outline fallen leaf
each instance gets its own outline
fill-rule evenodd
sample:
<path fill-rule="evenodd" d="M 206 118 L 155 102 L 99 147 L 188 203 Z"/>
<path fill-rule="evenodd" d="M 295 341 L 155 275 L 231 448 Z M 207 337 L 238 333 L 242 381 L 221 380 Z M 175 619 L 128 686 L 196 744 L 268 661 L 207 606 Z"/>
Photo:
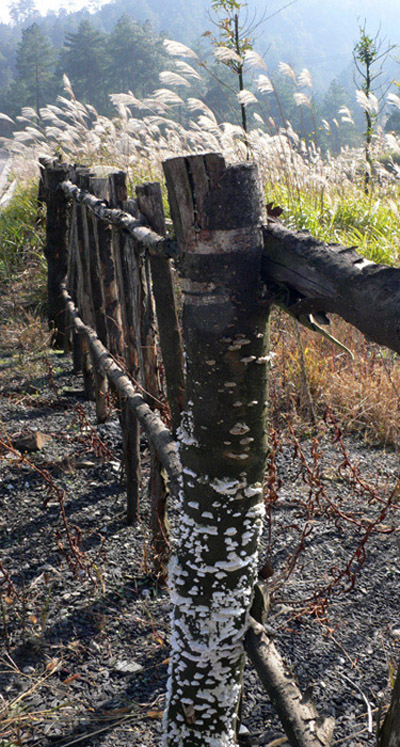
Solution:
<path fill-rule="evenodd" d="M 46 666 L 46 670 L 50 673 L 54 672 L 59 666 L 61 662 L 60 663 L 60 659 L 56 658 L 53 658 L 48 662 Z"/>
<path fill-rule="evenodd" d="M 73 681 L 81 678 L 82 676 L 82 674 L 81 673 L 77 673 L 72 675 L 71 675 L 64 680 L 63 681 L 63 685 L 68 684 Z"/>
<path fill-rule="evenodd" d="M 164 711 L 150 711 L 146 713 L 146 716 L 153 719 L 161 719 L 163 716 Z"/>

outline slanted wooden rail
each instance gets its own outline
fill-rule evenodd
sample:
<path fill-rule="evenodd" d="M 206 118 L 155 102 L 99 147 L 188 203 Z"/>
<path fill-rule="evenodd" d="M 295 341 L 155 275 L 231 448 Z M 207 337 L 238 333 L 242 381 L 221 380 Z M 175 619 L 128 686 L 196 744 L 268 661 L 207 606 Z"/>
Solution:
<path fill-rule="evenodd" d="M 203 747 L 214 744 L 238 745 L 239 705 L 245 650 L 254 664 L 280 716 L 290 743 L 299 747 L 319 747 L 331 744 L 332 719 L 320 719 L 311 701 L 304 700 L 263 628 L 263 595 L 257 581 L 257 554 L 263 514 L 263 474 L 266 455 L 267 382 L 269 365 L 268 317 L 271 306 L 276 303 L 314 329 L 327 322 L 326 312 L 336 312 L 374 339 L 400 353 L 400 270 L 366 262 L 352 250 L 326 246 L 307 235 L 291 233 L 275 221 L 267 221 L 256 165 L 249 163 L 228 167 L 220 155 L 212 153 L 169 159 L 164 166 L 176 241 L 166 237 L 160 185 L 150 183 L 137 188 L 135 201 L 127 198 L 126 177 L 121 171 L 100 177 L 83 168 L 42 159 L 41 194 L 47 205 L 47 242 L 49 318 L 57 343 L 73 349 L 75 367 L 83 370 L 86 394 L 95 398 L 98 421 L 107 418 L 107 393 L 110 386 L 119 397 L 128 487 L 128 521 L 135 521 L 140 491 L 139 424 L 146 431 L 151 449 L 151 485 L 154 549 L 161 571 L 166 533 L 164 522 L 166 490 L 164 475 L 179 504 L 180 520 L 169 574 L 174 606 L 172 648 L 164 736 L 164 747 Z M 182 331 L 178 322 L 170 257 L 179 257 L 183 296 Z"/>

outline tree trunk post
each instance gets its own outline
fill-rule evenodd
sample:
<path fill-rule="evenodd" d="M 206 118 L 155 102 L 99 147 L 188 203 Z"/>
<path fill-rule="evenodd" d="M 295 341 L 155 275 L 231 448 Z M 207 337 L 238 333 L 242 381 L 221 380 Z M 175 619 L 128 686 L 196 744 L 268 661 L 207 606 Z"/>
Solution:
<path fill-rule="evenodd" d="M 85 274 L 84 279 L 85 290 L 89 296 L 87 300 L 90 315 L 92 319 L 91 325 L 97 333 L 102 343 L 106 346 L 108 345 L 104 298 L 100 275 L 100 266 L 95 238 L 97 218 L 91 215 L 86 206 L 80 205 L 81 235 L 82 266 Z M 96 415 L 97 423 L 104 423 L 108 417 L 107 397 L 108 393 L 108 386 L 107 377 L 93 366 L 93 375 L 95 383 Z M 92 181 L 93 177 L 89 174 L 82 174 L 80 178 L 80 189 L 92 190 Z"/>
<path fill-rule="evenodd" d="M 66 319 L 65 308 L 60 293 L 60 285 L 64 281 L 67 272 L 68 250 L 69 209 L 67 200 L 59 186 L 67 177 L 69 167 L 65 164 L 58 164 L 52 167 L 48 166 L 44 168 L 43 177 L 46 194 L 47 213 L 46 232 L 46 245 L 45 252 L 48 268 L 47 290 L 48 294 L 48 317 L 49 327 L 53 332 L 53 345 L 60 348 L 64 348 L 66 329 Z"/>
<path fill-rule="evenodd" d="M 105 309 L 108 331 L 110 350 L 113 355 L 124 359 L 124 339 L 121 308 L 118 284 L 116 260 L 113 245 L 113 228 L 109 225 L 99 220 L 95 223 L 97 228 L 96 235 L 96 239 L 101 269 L 105 303 Z M 100 183 L 99 178 L 96 183 Z"/>
<path fill-rule="evenodd" d="M 138 371 L 140 378 L 140 383 L 144 390 L 147 401 L 153 409 L 160 399 L 160 390 L 158 374 L 158 362 L 156 342 L 156 329 L 153 290 L 151 279 L 150 259 L 142 251 L 138 251 L 134 241 L 125 243 L 123 250 L 119 255 L 121 259 L 120 267 L 122 275 L 122 267 L 127 260 L 127 256 L 123 257 L 124 251 L 133 252 L 133 256 L 128 259 L 129 263 L 133 262 L 133 273 L 132 281 L 136 284 L 136 288 L 133 292 L 136 306 L 135 321 L 136 347 L 138 354 Z M 151 508 L 151 527 L 154 571 L 159 578 L 165 576 L 165 559 L 167 552 L 167 530 L 165 526 L 165 515 L 167 494 L 162 475 L 161 465 L 154 447 L 149 443 L 150 455 L 150 465 L 149 496 Z M 125 174 L 117 173 L 110 176 L 110 201 L 112 207 L 123 207 L 126 201 Z"/>
<path fill-rule="evenodd" d="M 261 221 L 263 214 L 263 200 L 256 164 L 246 163 L 227 168 L 222 157 L 214 153 L 167 160 L 164 167 L 177 240 L 185 254 L 183 262 L 183 286 L 184 298 L 183 331 L 187 370 L 185 407 L 178 436 L 183 472 L 183 482 L 180 497 L 180 519 L 175 553 L 170 564 L 171 593 L 174 605 L 171 658 L 163 740 L 164 747 L 233 747 L 237 746 L 236 727 L 244 661 L 243 640 L 249 624 L 249 615 L 257 571 L 258 547 L 264 514 L 263 479 L 267 448 L 266 433 L 268 358 L 268 312 L 257 303 L 262 247 Z"/>
<path fill-rule="evenodd" d="M 77 203 L 74 201 L 72 205 L 70 222 L 69 241 L 68 266 L 66 285 L 74 303 L 78 307 L 78 285 L 77 246 Z M 71 321 L 69 321 L 70 328 L 69 332 L 72 349 L 73 365 L 73 370 L 75 374 L 83 372 L 83 349 L 81 336 Z"/>
<path fill-rule="evenodd" d="M 91 244 L 87 208 L 83 205 L 77 205 L 76 214 L 77 257 L 78 263 L 78 302 L 84 322 L 96 330 L 96 318 L 91 275 Z M 81 341 L 83 352 L 83 372 L 85 393 L 87 398 L 96 401 L 96 417 L 98 423 L 104 422 L 107 417 L 106 403 L 107 383 L 103 376 L 96 369 L 92 362 L 90 350 L 87 344 L 87 340 L 83 337 Z M 85 167 L 78 167 L 76 171 L 76 177 L 78 185 L 82 190 L 87 190 L 89 185 L 90 171 Z"/>
<path fill-rule="evenodd" d="M 72 219 L 73 223 L 71 227 L 71 236 L 75 243 L 75 248 L 74 252 L 76 267 L 76 295 L 77 305 L 85 323 L 94 326 L 94 318 L 90 295 L 87 288 L 86 283 L 87 272 L 84 249 L 84 241 L 82 215 L 82 208 L 78 203 L 74 203 Z M 89 347 L 85 336 L 81 336 L 80 340 L 81 350 L 81 360 L 85 398 L 93 402 L 96 398 L 94 374 L 90 354 Z M 89 173 L 89 169 L 85 167 L 77 166 L 71 175 L 72 181 L 79 186 L 81 177 Z"/>

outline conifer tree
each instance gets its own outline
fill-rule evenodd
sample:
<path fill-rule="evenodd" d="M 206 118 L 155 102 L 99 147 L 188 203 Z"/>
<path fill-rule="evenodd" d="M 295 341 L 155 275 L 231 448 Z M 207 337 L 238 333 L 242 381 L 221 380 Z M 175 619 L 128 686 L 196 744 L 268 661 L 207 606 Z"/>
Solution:
<path fill-rule="evenodd" d="M 106 35 L 99 31 L 88 20 L 82 19 L 76 32 L 66 34 L 64 45 L 61 55 L 61 61 L 62 73 L 66 73 L 71 82 L 77 98 L 85 103 L 89 103 L 100 108 L 107 106 L 108 100 L 105 88 L 106 71 L 108 64 L 108 60 Z M 124 60 L 121 65 L 125 64 Z"/>
<path fill-rule="evenodd" d="M 108 42 L 109 65 L 108 72 L 108 85 L 113 92 L 124 92 L 132 89 L 137 96 L 144 96 L 150 93 L 158 84 L 158 75 L 163 68 L 166 56 L 163 50 L 161 37 L 155 33 L 150 22 L 140 24 L 134 21 L 127 14 L 123 14 L 119 19 L 109 37 Z"/>
<path fill-rule="evenodd" d="M 26 94 L 24 105 L 34 105 L 38 114 L 41 106 L 48 102 L 44 99 L 49 93 L 49 88 L 54 87 L 54 80 L 53 76 L 55 64 L 54 49 L 42 33 L 37 23 L 34 23 L 22 32 L 22 38 L 17 48 L 16 60 L 17 82 Z"/>

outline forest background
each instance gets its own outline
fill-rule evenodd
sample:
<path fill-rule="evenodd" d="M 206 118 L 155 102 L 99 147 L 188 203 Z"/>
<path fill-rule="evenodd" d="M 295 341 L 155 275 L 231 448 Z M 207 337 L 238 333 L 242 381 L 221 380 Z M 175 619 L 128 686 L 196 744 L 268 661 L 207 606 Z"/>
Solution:
<path fill-rule="evenodd" d="M 79 11 L 58 10 L 42 15 L 33 0 L 16 0 L 8 5 L 11 23 L 0 23 L 0 111 L 14 119 L 26 105 L 38 110 L 45 105 L 54 103 L 63 90 L 63 73 L 68 76 L 77 99 L 96 108 L 100 114 L 111 116 L 114 110 L 109 94 L 132 90 L 137 97 L 149 96 L 159 85 L 159 73 L 168 66 L 169 59 L 162 42 L 167 37 L 191 46 L 208 63 L 197 92 L 221 122 L 239 117 L 237 102 L 227 87 L 233 74 L 214 59 L 210 42 L 203 34 L 213 28 L 209 0 L 116 0 L 103 4 L 94 1 Z M 363 110 L 357 103 L 355 95 L 357 84 L 352 54 L 366 20 L 368 34 L 377 35 L 385 47 L 400 40 L 386 36 L 387 29 L 397 33 L 397 4 L 389 0 L 378 11 L 375 4 L 369 1 L 363 4 L 365 19 L 358 16 L 358 1 L 321 4 L 315 0 L 295 0 L 291 2 L 250 0 L 247 7 L 249 27 L 255 25 L 253 46 L 266 62 L 269 74 L 279 95 L 271 104 L 271 115 L 278 124 L 285 126 L 281 112 L 300 136 L 313 129 L 311 113 L 300 107 L 293 96 L 296 84 L 282 69 L 282 60 L 298 73 L 305 67 L 311 72 L 313 114 L 319 126 L 319 146 L 336 155 L 344 145 L 356 146 L 361 143 L 365 124 Z M 397 49 L 393 48 L 378 84 L 383 95 L 390 85 L 396 93 L 400 70 Z M 382 104 L 379 123 L 387 132 L 400 130 L 400 112 Z M 15 127 L 4 118 L 0 123 L 0 136 L 9 136 Z M 343 106 L 347 107 L 354 123 L 337 114 Z M 174 113 L 184 123 L 188 115 L 183 106 Z M 252 89 L 251 75 L 245 86 Z"/>

